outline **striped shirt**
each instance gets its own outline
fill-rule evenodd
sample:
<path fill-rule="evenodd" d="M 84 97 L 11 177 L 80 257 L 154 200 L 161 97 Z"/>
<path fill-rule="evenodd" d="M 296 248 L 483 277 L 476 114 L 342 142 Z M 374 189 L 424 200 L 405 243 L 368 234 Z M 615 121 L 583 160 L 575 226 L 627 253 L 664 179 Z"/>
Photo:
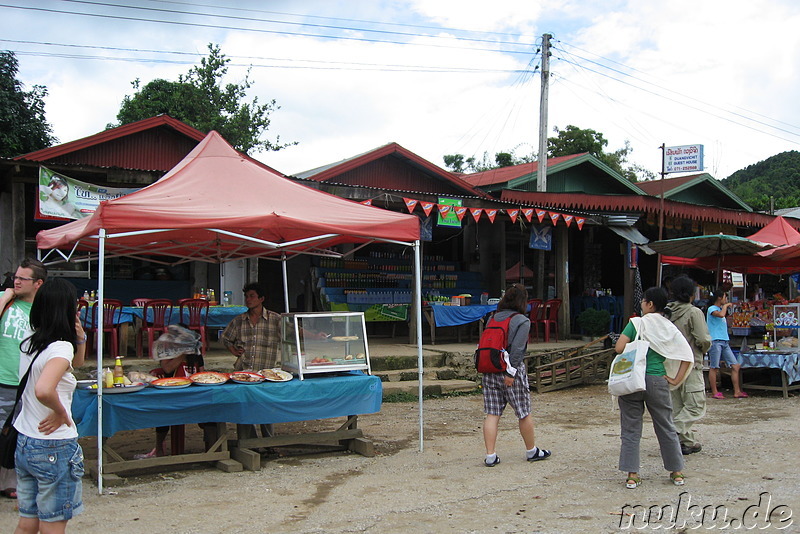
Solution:
<path fill-rule="evenodd" d="M 246 312 L 235 317 L 222 333 L 222 340 L 226 348 L 233 346 L 242 346 L 245 350 L 243 355 L 234 366 L 236 370 L 251 369 L 255 371 L 267 368 L 274 368 L 279 358 L 280 342 L 280 314 L 262 307 L 262 315 L 254 326 Z"/>

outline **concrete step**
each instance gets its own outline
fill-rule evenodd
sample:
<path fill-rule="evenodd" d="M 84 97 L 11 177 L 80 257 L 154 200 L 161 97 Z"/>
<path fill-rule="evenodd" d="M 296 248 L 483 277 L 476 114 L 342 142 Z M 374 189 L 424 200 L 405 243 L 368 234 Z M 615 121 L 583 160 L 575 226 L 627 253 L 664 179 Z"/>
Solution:
<path fill-rule="evenodd" d="M 370 353 L 370 362 L 373 372 L 382 371 L 416 369 L 418 364 L 418 358 L 417 354 L 392 355 L 385 355 Z M 423 352 L 423 364 L 424 368 L 433 368 L 440 367 L 444 365 L 445 354 L 429 351 Z"/>
<path fill-rule="evenodd" d="M 478 383 L 468 380 L 432 380 L 431 382 L 423 381 L 423 395 L 438 395 L 446 393 L 473 391 L 478 390 Z M 413 395 L 417 395 L 419 386 L 417 380 L 411 381 L 387 382 L 382 383 L 384 397 L 393 393 L 405 393 Z"/>
<path fill-rule="evenodd" d="M 401 369 L 378 371 L 373 370 L 372 374 L 380 377 L 383 382 L 416 381 L 418 378 L 418 370 L 414 368 L 412 369 Z M 437 367 L 433 368 L 423 368 L 423 380 L 446 380 L 458 378 L 456 371 L 449 367 Z"/>

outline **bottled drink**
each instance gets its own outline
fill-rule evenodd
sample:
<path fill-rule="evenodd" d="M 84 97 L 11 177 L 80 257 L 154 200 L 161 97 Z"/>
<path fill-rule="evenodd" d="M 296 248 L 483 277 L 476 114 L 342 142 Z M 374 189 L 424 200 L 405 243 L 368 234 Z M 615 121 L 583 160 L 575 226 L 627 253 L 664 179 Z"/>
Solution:
<path fill-rule="evenodd" d="M 765 333 L 763 340 L 763 348 L 765 349 L 769 349 L 769 335 Z"/>
<path fill-rule="evenodd" d="M 88 290 L 85 290 L 83 294 L 82 299 L 88 302 L 90 298 L 90 294 L 89 294 Z"/>
<path fill-rule="evenodd" d="M 120 356 L 116 356 L 115 366 L 113 372 L 113 382 L 116 386 L 116 384 L 124 384 L 124 372 Z"/>

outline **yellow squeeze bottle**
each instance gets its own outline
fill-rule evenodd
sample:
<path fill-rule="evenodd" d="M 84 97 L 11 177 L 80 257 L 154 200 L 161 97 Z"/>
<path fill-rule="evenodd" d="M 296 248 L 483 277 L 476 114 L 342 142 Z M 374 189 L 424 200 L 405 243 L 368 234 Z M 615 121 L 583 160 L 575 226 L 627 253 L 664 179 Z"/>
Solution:
<path fill-rule="evenodd" d="M 117 355 L 116 359 L 113 374 L 113 384 L 115 385 L 119 384 L 120 385 L 124 385 L 124 372 L 121 361 L 121 357 Z"/>

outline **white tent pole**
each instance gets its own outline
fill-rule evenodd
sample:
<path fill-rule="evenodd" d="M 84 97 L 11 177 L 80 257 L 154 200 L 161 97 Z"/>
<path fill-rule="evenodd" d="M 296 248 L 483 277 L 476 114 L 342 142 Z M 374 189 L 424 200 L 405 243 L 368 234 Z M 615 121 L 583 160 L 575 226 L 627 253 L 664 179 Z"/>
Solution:
<path fill-rule="evenodd" d="M 414 250 L 414 270 L 415 276 L 414 285 L 415 298 L 413 299 L 414 305 L 414 318 L 416 325 L 416 330 L 418 357 L 418 378 L 419 388 L 418 392 L 419 412 L 419 451 L 423 453 L 423 371 L 422 326 L 422 287 L 421 283 L 422 275 L 421 252 L 421 242 L 417 240 L 413 244 Z"/>
<path fill-rule="evenodd" d="M 98 248 L 98 286 L 97 299 L 95 305 L 95 316 L 98 324 L 92 325 L 96 328 L 97 360 L 97 431 L 98 455 L 97 459 L 98 465 L 98 491 L 101 496 L 103 492 L 103 387 L 104 383 L 103 376 L 103 363 L 102 358 L 104 311 L 103 307 L 104 297 L 104 278 L 105 272 L 104 265 L 106 230 L 102 227 L 99 231 Z"/>
<path fill-rule="evenodd" d="M 287 257 L 285 253 L 282 253 L 281 257 L 282 273 L 283 282 L 284 296 L 285 312 L 288 313 L 290 312 L 289 301 L 288 278 L 287 271 Z"/>

